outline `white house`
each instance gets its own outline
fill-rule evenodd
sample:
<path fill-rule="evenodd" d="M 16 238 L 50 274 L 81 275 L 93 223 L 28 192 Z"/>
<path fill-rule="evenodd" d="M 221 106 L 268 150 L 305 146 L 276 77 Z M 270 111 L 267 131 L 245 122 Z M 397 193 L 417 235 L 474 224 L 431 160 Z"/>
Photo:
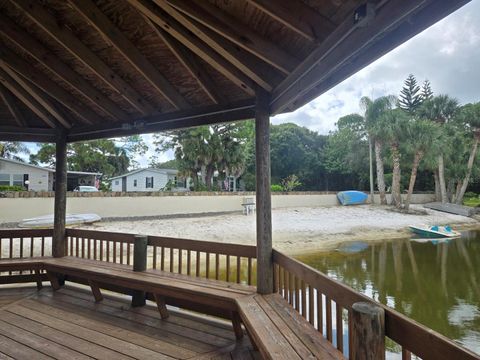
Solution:
<path fill-rule="evenodd" d="M 22 186 L 25 190 L 34 191 L 53 191 L 54 187 L 55 169 L 47 168 L 33 165 L 9 159 L 0 158 L 0 185 L 13 186 Z M 97 173 L 74 171 L 67 171 L 67 190 L 71 191 L 79 185 L 96 186 L 96 178 L 102 174 Z"/>
<path fill-rule="evenodd" d="M 139 169 L 110 179 L 112 182 L 111 187 L 112 191 L 119 191 L 123 192 L 136 191 L 162 191 L 170 180 L 173 184 L 173 191 L 186 191 L 187 187 L 186 180 L 184 179 L 177 178 L 178 170 L 170 169 L 162 169 L 146 168 L 144 169 Z"/>

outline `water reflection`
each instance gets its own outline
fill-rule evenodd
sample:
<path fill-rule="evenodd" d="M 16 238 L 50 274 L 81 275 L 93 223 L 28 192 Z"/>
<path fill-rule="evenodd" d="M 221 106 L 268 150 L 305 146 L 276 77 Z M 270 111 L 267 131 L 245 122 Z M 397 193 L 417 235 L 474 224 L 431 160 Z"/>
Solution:
<path fill-rule="evenodd" d="M 480 354 L 480 287 L 477 280 L 480 279 L 480 232 L 469 231 L 463 234 L 461 238 L 440 242 L 432 241 L 421 243 L 405 239 L 364 244 L 343 244 L 335 252 L 321 253 L 298 257 L 302 261 L 343 282 L 355 289 L 385 304 L 473 350 Z"/>

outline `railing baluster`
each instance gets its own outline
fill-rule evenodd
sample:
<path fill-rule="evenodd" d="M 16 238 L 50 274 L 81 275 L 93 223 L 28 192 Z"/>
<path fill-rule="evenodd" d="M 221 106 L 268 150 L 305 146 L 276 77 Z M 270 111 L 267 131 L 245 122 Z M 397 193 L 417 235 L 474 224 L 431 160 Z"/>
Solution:
<path fill-rule="evenodd" d="M 87 238 L 87 258 L 90 259 L 91 259 L 91 240 L 93 239 Z"/>
<path fill-rule="evenodd" d="M 130 255 L 131 249 L 130 251 L 131 245 L 130 243 L 127 243 L 127 265 L 130 265 L 131 261 L 130 260 Z"/>
<path fill-rule="evenodd" d="M 250 257 L 248 257 L 248 285 L 252 285 L 252 258 Z"/>
<path fill-rule="evenodd" d="M 411 360 L 411 352 L 403 347 L 402 348 L 402 360 Z"/>
<path fill-rule="evenodd" d="M 99 240 L 100 244 L 100 261 L 103 261 L 103 251 L 104 253 L 103 249 L 104 247 L 103 243 L 103 240 Z"/>
<path fill-rule="evenodd" d="M 327 295 L 326 297 L 326 321 L 327 339 L 328 341 L 332 342 L 332 317 L 331 300 Z"/>
<path fill-rule="evenodd" d="M 165 249 L 162 245 L 160 248 L 160 270 L 164 271 L 165 267 Z"/>
<path fill-rule="evenodd" d="M 236 282 L 239 283 L 241 282 L 241 257 L 239 256 L 237 256 L 237 270 L 236 268 L 237 277 Z"/>
<path fill-rule="evenodd" d="M 305 319 L 306 317 L 307 310 L 306 293 L 306 286 L 304 280 L 301 280 L 301 300 L 302 310 L 301 314 Z"/>
<path fill-rule="evenodd" d="M 0 238 L 0 259 L 2 259 L 2 249 L 3 245 L 2 242 L 3 238 Z"/>
<path fill-rule="evenodd" d="M 308 285 L 308 295 L 309 293 L 308 300 L 308 307 L 309 309 L 308 316 L 309 314 L 308 319 L 311 325 L 314 326 L 315 321 L 314 312 L 315 312 L 314 307 L 314 290 L 312 286 L 313 285 Z"/>
<path fill-rule="evenodd" d="M 218 280 L 219 280 L 219 268 L 220 264 L 219 253 L 216 253 L 215 256 L 215 279 Z"/>
<path fill-rule="evenodd" d="M 9 258 L 13 258 L 13 239 L 11 236 L 9 239 Z M 9 271 L 9 275 L 12 275 L 12 271 Z"/>
<path fill-rule="evenodd" d="M 288 301 L 290 305 L 293 305 L 293 274 L 290 272 L 287 273 L 288 279 L 287 283 L 288 293 Z"/>
<path fill-rule="evenodd" d="M 31 237 L 30 240 L 30 257 L 33 257 L 34 255 L 34 237 Z"/>
<path fill-rule="evenodd" d="M 108 239 L 106 242 L 106 262 L 109 262 L 110 260 L 110 242 Z"/>
<path fill-rule="evenodd" d="M 294 286 L 295 284 L 294 294 L 295 298 L 294 299 L 295 303 L 295 307 L 294 307 L 299 313 L 300 311 L 299 294 L 300 294 L 299 283 L 299 279 L 296 275 L 294 278 Z"/>
<path fill-rule="evenodd" d="M 157 265 L 157 246 L 153 246 L 153 252 L 152 265 L 153 269 L 156 269 Z"/>
<path fill-rule="evenodd" d="M 41 245 L 41 256 L 43 257 L 45 253 L 45 237 L 42 236 Z"/>
<path fill-rule="evenodd" d="M 113 251 L 112 262 L 115 263 L 117 262 L 117 242 L 115 241 L 112 242 L 113 247 Z"/>
<path fill-rule="evenodd" d="M 323 296 L 321 292 L 317 289 L 316 291 L 317 295 L 317 304 L 316 302 L 317 310 L 317 329 L 322 335 L 323 333 Z"/>
<path fill-rule="evenodd" d="M 97 239 L 93 239 L 93 256 L 94 260 L 97 260 Z"/>
<path fill-rule="evenodd" d="M 200 251 L 196 251 L 196 267 L 195 276 L 198 277 L 200 276 Z"/>
<path fill-rule="evenodd" d="M 341 351 L 343 354 L 343 309 L 337 302 L 336 305 L 336 325 L 337 349 Z"/>
<path fill-rule="evenodd" d="M 191 276 L 191 250 L 187 250 L 187 275 Z"/>
<path fill-rule="evenodd" d="M 210 268 L 210 253 L 207 252 L 206 255 L 206 276 L 207 280 L 209 278 Z"/>
<path fill-rule="evenodd" d="M 85 239 L 83 236 L 81 242 L 82 246 L 81 244 L 82 248 L 82 258 L 85 258 Z"/>
<path fill-rule="evenodd" d="M 182 272 L 183 253 L 183 249 L 179 248 L 178 251 L 178 273 L 181 274 Z"/>
<path fill-rule="evenodd" d="M 120 243 L 120 264 L 124 264 L 124 243 Z"/>
<path fill-rule="evenodd" d="M 76 244 L 76 255 L 74 256 L 79 257 L 79 238 L 77 237 L 75 238 Z"/>
<path fill-rule="evenodd" d="M 170 262 L 169 266 L 170 272 L 174 273 L 173 272 L 174 260 L 174 248 L 170 248 L 169 251 L 170 258 Z"/>
<path fill-rule="evenodd" d="M 230 280 L 230 255 L 226 255 L 226 281 L 229 282 Z"/>

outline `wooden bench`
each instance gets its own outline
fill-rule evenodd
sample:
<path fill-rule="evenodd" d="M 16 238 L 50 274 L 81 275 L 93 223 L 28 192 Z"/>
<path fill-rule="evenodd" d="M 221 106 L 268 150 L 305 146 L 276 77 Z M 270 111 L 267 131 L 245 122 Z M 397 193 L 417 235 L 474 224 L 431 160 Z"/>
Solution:
<path fill-rule="evenodd" d="M 56 279 L 56 275 L 60 274 L 69 277 L 78 278 L 86 280 L 90 286 L 96 301 L 101 301 L 102 297 L 100 289 L 104 283 L 128 289 L 142 291 L 152 294 L 154 299 L 157 303 L 161 317 L 165 318 L 169 315 L 165 305 L 170 304 L 177 305 L 206 313 L 230 318 L 237 338 L 242 338 L 243 332 L 237 309 L 236 299 L 255 293 L 255 287 L 246 286 L 219 281 L 199 278 L 157 270 L 149 270 L 141 272 L 133 272 L 131 266 L 103 262 L 99 261 L 82 259 L 74 257 L 51 258 L 42 263 L 47 273 L 54 289 L 59 289 L 60 285 Z"/>
<path fill-rule="evenodd" d="M 34 274 L 35 281 L 37 284 L 37 288 L 40 289 L 42 288 L 42 282 L 43 278 L 41 272 L 45 258 L 40 257 L 36 258 L 30 258 L 8 259 L 4 259 L 0 260 L 0 272 L 27 271 L 32 271 Z"/>
<path fill-rule="evenodd" d="M 303 318 L 278 294 L 263 295 L 255 294 L 237 299 L 238 311 L 252 341 L 265 359 L 283 359 L 287 360 L 304 359 L 344 359 L 344 356 Z"/>

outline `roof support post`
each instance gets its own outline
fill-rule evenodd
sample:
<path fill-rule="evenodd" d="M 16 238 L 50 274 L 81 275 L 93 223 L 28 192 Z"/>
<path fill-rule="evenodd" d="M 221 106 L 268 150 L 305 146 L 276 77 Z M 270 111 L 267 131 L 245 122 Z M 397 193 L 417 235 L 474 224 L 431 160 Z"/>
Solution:
<path fill-rule="evenodd" d="M 55 181 L 54 226 L 52 246 L 52 255 L 55 257 L 61 257 L 66 255 L 66 232 L 65 228 L 66 220 L 66 202 L 67 180 L 67 151 L 66 130 L 63 128 L 58 128 L 56 136 L 56 160 Z"/>
<path fill-rule="evenodd" d="M 269 106 L 270 100 L 270 95 L 262 89 L 257 89 L 256 94 L 255 117 L 256 145 L 256 198 L 257 254 L 257 292 L 263 294 L 268 294 L 273 292 L 273 273 L 272 240 L 271 205 L 271 183 L 270 179 L 271 175 L 270 158 L 270 110 Z"/>

